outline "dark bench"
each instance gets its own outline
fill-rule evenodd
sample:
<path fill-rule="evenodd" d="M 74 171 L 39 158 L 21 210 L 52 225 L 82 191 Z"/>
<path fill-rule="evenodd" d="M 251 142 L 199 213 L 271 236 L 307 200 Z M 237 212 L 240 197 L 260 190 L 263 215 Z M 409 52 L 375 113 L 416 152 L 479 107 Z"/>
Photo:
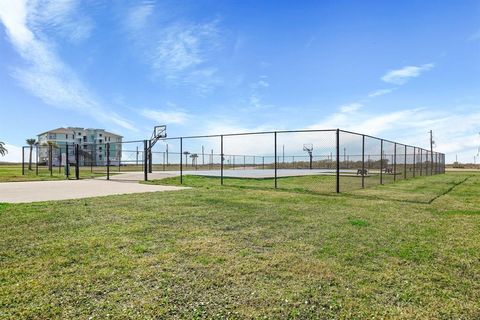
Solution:
<path fill-rule="evenodd" d="M 356 175 L 361 175 L 363 176 L 368 175 L 368 170 L 366 169 L 357 169 L 357 171 Z"/>

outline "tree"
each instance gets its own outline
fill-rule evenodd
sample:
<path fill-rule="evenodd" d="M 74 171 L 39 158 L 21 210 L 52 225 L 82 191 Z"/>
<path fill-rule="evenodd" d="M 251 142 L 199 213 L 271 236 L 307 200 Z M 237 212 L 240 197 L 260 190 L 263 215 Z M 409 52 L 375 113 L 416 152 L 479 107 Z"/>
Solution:
<path fill-rule="evenodd" d="M 6 155 L 8 152 L 8 151 L 5 146 L 5 143 L 0 141 L 0 154 L 2 157 Z"/>
<path fill-rule="evenodd" d="M 188 162 L 188 155 L 191 153 L 187 151 L 186 151 L 182 153 L 185 155 L 185 163 L 187 166 Z"/>
<path fill-rule="evenodd" d="M 193 152 L 190 156 L 190 157 L 192 160 L 192 168 L 195 164 L 195 168 L 197 168 L 197 162 L 198 154 L 194 153 Z"/>
<path fill-rule="evenodd" d="M 36 139 L 27 139 L 26 142 L 30 147 L 29 158 L 29 165 L 28 169 L 31 170 L 32 170 L 32 157 L 33 147 L 36 143 Z"/>

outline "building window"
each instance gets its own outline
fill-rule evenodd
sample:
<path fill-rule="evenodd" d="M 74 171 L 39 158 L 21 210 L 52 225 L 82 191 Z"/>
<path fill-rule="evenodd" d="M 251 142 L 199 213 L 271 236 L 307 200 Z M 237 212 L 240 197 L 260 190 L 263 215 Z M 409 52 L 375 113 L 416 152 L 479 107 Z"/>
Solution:
<path fill-rule="evenodd" d="M 99 137 L 102 137 L 102 134 L 100 132 Z"/>
<path fill-rule="evenodd" d="M 102 143 L 102 139 L 101 140 L 100 138 L 99 143 Z"/>
<path fill-rule="evenodd" d="M 101 160 L 102 159 L 102 155 L 99 155 L 99 159 Z"/>
<path fill-rule="evenodd" d="M 67 135 L 66 133 L 65 138 L 68 139 L 68 134 Z"/>

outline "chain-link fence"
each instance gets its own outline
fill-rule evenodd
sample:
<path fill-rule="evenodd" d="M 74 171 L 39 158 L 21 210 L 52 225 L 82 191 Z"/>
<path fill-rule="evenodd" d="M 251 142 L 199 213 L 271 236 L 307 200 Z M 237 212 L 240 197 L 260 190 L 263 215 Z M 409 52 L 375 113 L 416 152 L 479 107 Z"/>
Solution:
<path fill-rule="evenodd" d="M 338 193 L 417 177 L 445 173 L 445 159 L 444 154 L 367 135 L 337 129 L 333 130 L 311 130 L 264 132 L 166 138 L 157 141 L 147 140 L 116 142 L 97 144 L 82 143 L 78 144 L 55 144 L 27 146 L 23 148 L 23 162 L 22 171 L 38 174 L 63 175 L 72 178 L 99 177 L 112 180 L 133 181 L 169 178 L 181 183 L 230 185 L 253 188 L 275 188 L 297 190 L 318 193 Z"/>

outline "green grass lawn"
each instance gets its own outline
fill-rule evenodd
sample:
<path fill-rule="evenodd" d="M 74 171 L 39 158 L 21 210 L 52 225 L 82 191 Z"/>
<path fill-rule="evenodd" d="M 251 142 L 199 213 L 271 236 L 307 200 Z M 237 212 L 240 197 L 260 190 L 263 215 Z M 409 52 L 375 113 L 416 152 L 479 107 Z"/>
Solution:
<path fill-rule="evenodd" d="M 32 166 L 32 170 L 28 170 L 28 163 L 25 167 L 25 175 L 22 175 L 22 166 L 21 165 L 0 165 L 0 182 L 34 181 L 59 180 L 65 180 L 66 178 L 63 168 L 54 167 L 51 174 L 46 166 L 39 167 L 38 176 L 36 173 L 35 165 Z M 104 176 L 106 171 L 104 167 L 95 168 L 93 172 L 90 171 L 90 167 L 80 167 L 80 178 L 84 179 Z M 70 179 L 75 179 L 75 167 L 71 167 L 71 174 Z M 116 171 L 112 169 L 112 174 L 116 174 Z"/>
<path fill-rule="evenodd" d="M 339 194 L 317 194 L 306 188 L 288 188 L 288 180 L 280 179 L 280 191 L 267 186 L 251 185 L 251 181 L 232 181 L 222 188 L 213 178 L 186 177 L 186 184 L 194 188 L 178 192 L 152 193 L 33 204 L 0 205 L 0 318 L 70 318 L 115 319 L 132 318 L 237 318 L 362 319 L 369 318 L 480 319 L 480 174 L 452 173 L 421 178 Z M 173 178 L 160 183 L 176 184 Z"/>

